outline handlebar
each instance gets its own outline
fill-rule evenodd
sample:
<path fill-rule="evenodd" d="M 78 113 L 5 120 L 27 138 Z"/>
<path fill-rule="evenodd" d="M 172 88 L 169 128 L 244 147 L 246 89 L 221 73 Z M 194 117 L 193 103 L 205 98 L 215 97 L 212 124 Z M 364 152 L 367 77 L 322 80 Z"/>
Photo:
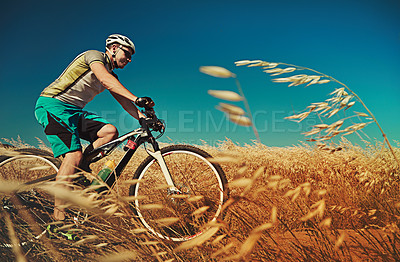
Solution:
<path fill-rule="evenodd" d="M 149 97 L 141 97 L 136 99 L 135 104 L 140 107 L 142 107 L 145 109 L 141 112 L 147 117 L 145 118 L 141 118 L 140 117 L 139 122 L 142 127 L 146 129 L 150 129 L 153 131 L 159 132 L 163 134 L 165 130 L 165 128 L 164 121 L 158 119 L 153 108 L 155 104 L 153 100 Z"/>
<path fill-rule="evenodd" d="M 157 118 L 140 118 L 139 121 L 140 124 L 143 128 L 162 133 L 164 133 L 165 127 L 164 122 L 161 120 Z"/>

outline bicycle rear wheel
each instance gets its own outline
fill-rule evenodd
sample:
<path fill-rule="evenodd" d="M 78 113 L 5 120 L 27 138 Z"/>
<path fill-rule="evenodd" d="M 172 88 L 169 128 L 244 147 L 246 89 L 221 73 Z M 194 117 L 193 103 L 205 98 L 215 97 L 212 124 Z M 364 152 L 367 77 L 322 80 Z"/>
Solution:
<path fill-rule="evenodd" d="M 177 189 L 175 192 L 171 192 L 166 183 L 164 176 L 158 163 L 154 158 L 150 156 L 144 160 L 135 172 L 134 179 L 138 179 L 138 183 L 130 187 L 130 195 L 137 197 L 133 204 L 134 210 L 140 220 L 145 227 L 160 238 L 175 241 L 184 241 L 192 239 L 200 235 L 205 229 L 206 224 L 217 219 L 222 214 L 222 206 L 228 195 L 227 181 L 224 173 L 220 166 L 209 161 L 210 155 L 204 151 L 192 146 L 186 145 L 173 145 L 161 149 L 162 154 Z"/>
<path fill-rule="evenodd" d="M 23 248 L 36 241 L 44 235 L 47 223 L 51 222 L 51 215 L 53 211 L 53 197 L 45 192 L 35 188 L 29 188 L 21 192 L 7 192 L 9 193 L 0 192 L 0 198 L 1 202 L 0 211 L 0 227 L 4 229 L 0 234 L 0 248 L 12 248 L 13 246 L 10 236 L 10 228 L 6 227 L 6 220 L 9 219 L 14 230 L 19 246 Z M 16 149 L 14 155 L 0 156 L 0 183 L 14 182 L 21 185 L 26 182 L 45 177 L 51 177 L 56 174 L 61 163 L 58 159 L 54 159 L 50 153 L 46 151 L 37 149 Z"/>

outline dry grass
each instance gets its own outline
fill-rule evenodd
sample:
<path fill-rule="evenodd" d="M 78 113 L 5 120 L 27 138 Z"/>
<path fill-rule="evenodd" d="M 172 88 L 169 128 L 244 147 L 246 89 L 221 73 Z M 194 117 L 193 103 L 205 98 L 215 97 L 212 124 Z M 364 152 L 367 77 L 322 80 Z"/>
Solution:
<path fill-rule="evenodd" d="M 292 261 L 355 261 L 367 258 L 382 261 L 395 261 L 399 259 L 398 227 L 399 207 L 399 172 L 390 155 L 378 144 L 360 148 L 343 139 L 340 145 L 341 151 L 332 151 L 306 145 L 284 148 L 272 148 L 260 144 L 239 146 L 230 141 L 224 141 L 217 147 L 202 145 L 203 149 L 216 156 L 215 161 L 220 162 L 227 175 L 231 191 L 231 197 L 225 205 L 225 217 L 216 223 L 200 238 L 181 244 L 158 240 L 133 219 L 126 199 L 128 183 L 122 183 L 132 179 L 132 175 L 138 164 L 147 154 L 140 151 L 137 160 L 128 167 L 115 190 L 105 198 L 89 191 L 76 191 L 69 202 L 80 208 L 84 205 L 91 216 L 79 229 L 84 233 L 83 239 L 77 243 L 61 240 L 52 240 L 42 237 L 33 248 L 13 251 L 0 249 L 2 257 L 18 257 L 25 256 L 28 260 L 51 261 L 62 259 L 68 261 L 231 261 L 267 261 L 271 260 Z M 1 219 L 9 224 L 7 216 L 2 215 Z M 96 165 L 95 170 L 101 168 L 103 161 Z M 122 152 L 118 152 L 113 156 L 117 159 Z M 400 154 L 399 148 L 395 148 L 396 154 Z"/>

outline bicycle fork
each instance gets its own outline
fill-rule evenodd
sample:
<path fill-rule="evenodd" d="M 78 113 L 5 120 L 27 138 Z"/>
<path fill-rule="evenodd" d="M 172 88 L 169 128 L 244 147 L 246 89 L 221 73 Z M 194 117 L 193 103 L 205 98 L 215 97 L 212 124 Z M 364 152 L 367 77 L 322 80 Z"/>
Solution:
<path fill-rule="evenodd" d="M 162 155 L 160 150 L 158 150 L 154 152 L 147 150 L 147 153 L 153 157 L 159 164 L 166 181 L 168 186 L 169 186 L 169 191 L 172 192 L 179 192 L 174 183 L 169 170 Z"/>

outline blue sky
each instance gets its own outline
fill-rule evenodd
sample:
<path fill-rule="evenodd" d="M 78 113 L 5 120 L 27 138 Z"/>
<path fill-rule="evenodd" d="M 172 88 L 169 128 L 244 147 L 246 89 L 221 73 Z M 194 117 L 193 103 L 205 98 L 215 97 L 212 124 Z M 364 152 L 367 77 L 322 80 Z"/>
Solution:
<path fill-rule="evenodd" d="M 168 131 L 161 140 L 199 144 L 201 139 L 212 145 L 227 137 L 238 143 L 249 143 L 255 138 L 251 129 L 234 125 L 228 122 L 222 113 L 214 108 L 220 101 L 206 94 L 209 89 L 236 90 L 234 79 L 218 79 L 203 74 L 198 71 L 200 66 L 213 65 L 222 66 L 237 74 L 254 115 L 256 125 L 259 130 L 262 143 L 271 146 L 290 146 L 306 139 L 301 133 L 309 130 L 313 120 L 299 124 L 282 119 L 294 111 L 299 112 L 312 102 L 322 102 L 332 90 L 332 86 L 295 87 L 289 88 L 285 85 L 272 83 L 269 77 L 259 69 L 234 66 L 235 61 L 246 59 L 259 59 L 272 62 L 283 62 L 309 67 L 329 75 L 346 84 L 361 97 L 379 121 L 383 129 L 391 140 L 400 140 L 400 87 L 398 78 L 400 71 L 400 2 L 396 0 L 365 0 L 305 1 L 291 0 L 173 1 L 17 1 L 4 2 L 0 19 L 2 24 L 0 38 L 4 46 L 2 54 L 3 60 L 0 73 L 0 112 L 0 137 L 10 139 L 19 136 L 25 141 L 33 145 L 37 144 L 36 138 L 46 140 L 41 128 L 34 118 L 33 110 L 36 99 L 42 90 L 56 78 L 76 55 L 88 49 L 104 50 L 104 39 L 111 33 L 126 34 L 132 38 L 137 48 L 133 61 L 124 70 L 116 70 L 121 82 L 137 96 L 150 96 L 155 100 L 158 113 L 167 121 Z M 137 127 L 137 123 L 130 118 L 106 90 L 85 107 L 107 118 L 123 133 Z M 369 137 L 381 139 L 377 127 L 371 126 L 365 129 Z M 357 140 L 356 135 L 347 138 Z"/>

